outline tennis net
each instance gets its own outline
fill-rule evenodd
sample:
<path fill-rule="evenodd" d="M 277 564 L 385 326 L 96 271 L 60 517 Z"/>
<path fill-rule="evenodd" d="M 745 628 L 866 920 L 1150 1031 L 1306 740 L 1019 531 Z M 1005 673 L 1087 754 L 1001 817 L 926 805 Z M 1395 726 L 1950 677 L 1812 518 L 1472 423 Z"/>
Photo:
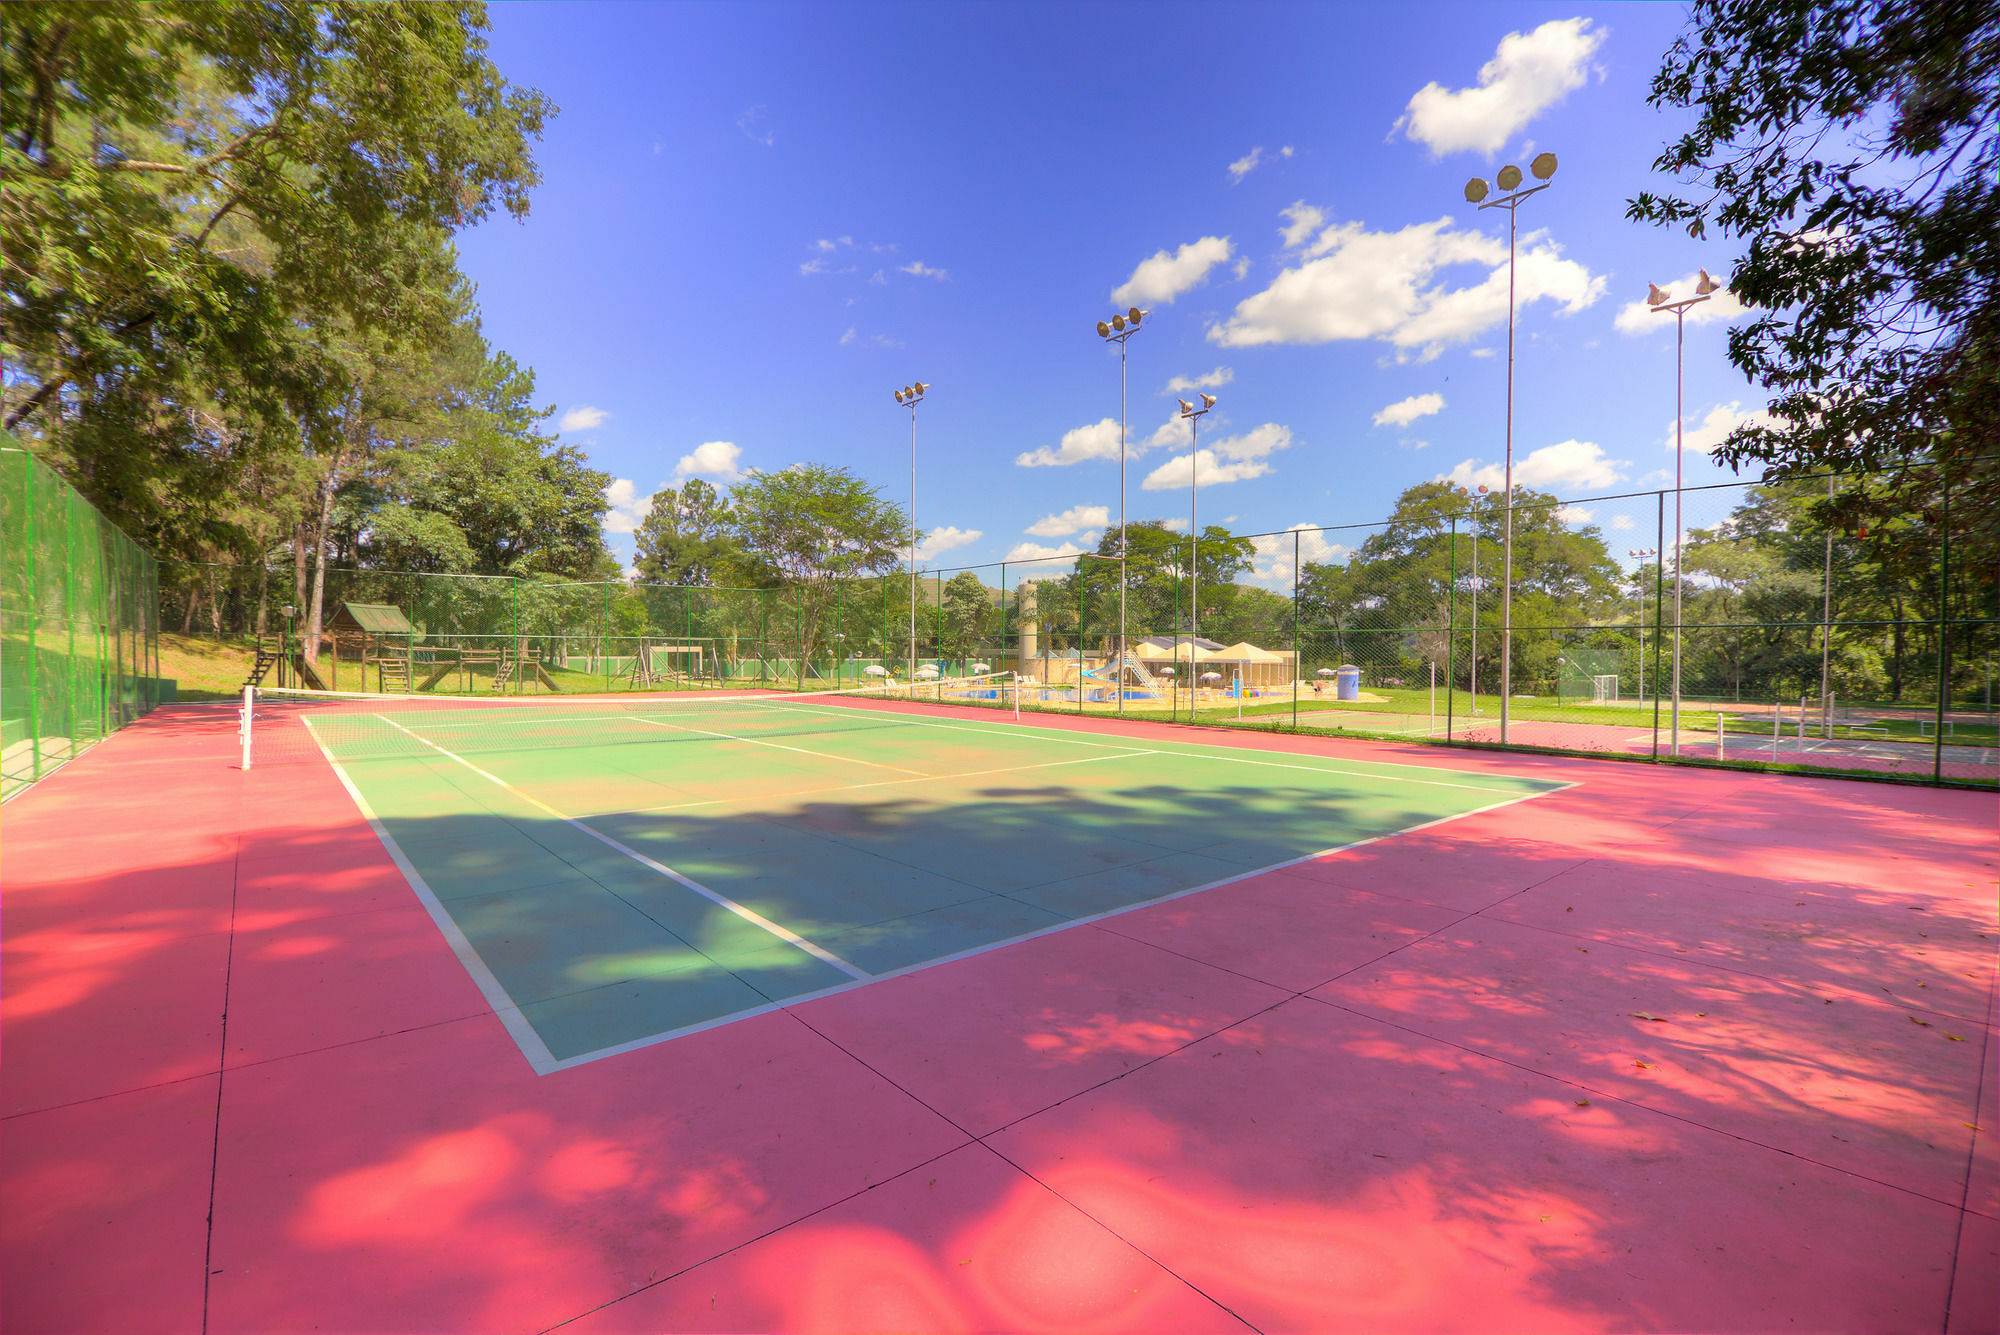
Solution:
<path fill-rule="evenodd" d="M 908 726 L 913 706 L 980 707 L 1019 716 L 1018 690 L 1012 672 L 811 692 L 710 693 L 566 700 L 552 697 L 488 699 L 328 692 L 262 687 L 247 690 L 238 715 L 244 768 L 329 757 L 342 762 L 380 758 L 490 755 L 662 743 L 765 739 Z"/>

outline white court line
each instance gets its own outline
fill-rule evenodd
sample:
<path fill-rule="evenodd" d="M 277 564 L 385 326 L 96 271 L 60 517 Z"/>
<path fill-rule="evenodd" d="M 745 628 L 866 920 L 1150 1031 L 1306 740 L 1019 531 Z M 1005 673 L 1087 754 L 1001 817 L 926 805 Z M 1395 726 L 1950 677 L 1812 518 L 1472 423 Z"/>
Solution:
<path fill-rule="evenodd" d="M 1229 749 L 1194 743 L 1182 743 L 1200 750 L 1155 749 L 1150 754 L 1180 756 L 1242 764 L 1300 770 L 1313 773 L 1344 775 L 1400 783 L 1487 792 L 1506 791 L 1491 785 L 1467 784 L 1378 773 L 1369 770 L 1255 760 L 1229 754 Z M 971 727 L 939 722 L 905 719 L 909 726 L 938 728 L 1002 736 L 1021 736 L 1018 730 Z M 1034 735 L 1040 740 L 1107 749 L 1112 747 L 1129 748 L 1129 744 L 1113 742 L 1090 742 L 1052 735 L 1051 730 L 1038 728 Z"/>
<path fill-rule="evenodd" d="M 865 983 L 882 982 L 970 958 L 1047 935 L 1100 922 L 1140 910 L 1294 866 L 1524 802 L 1579 785 L 1569 781 L 1543 792 L 1522 794 L 1469 810 L 1221 878 L 1204 884 L 1085 917 L 1068 920 L 1001 940 L 870 977 Z M 800 1005 L 865 985 L 857 981 L 739 1011 L 678 1029 L 581 1054 L 557 1062 L 554 1069 L 559 1070 L 640 1049 L 775 1010 Z"/>
<path fill-rule="evenodd" d="M 922 771 L 806 749 L 733 734 L 719 732 L 633 715 L 632 721 L 720 739 L 767 747 L 833 761 L 886 769 L 917 777 L 931 777 Z"/>
<path fill-rule="evenodd" d="M 556 1059 L 420 873 L 384 825 L 342 765 L 334 757 L 307 718 L 306 728 L 329 765 L 484 997 L 538 1076 L 560 1069 Z"/>
<path fill-rule="evenodd" d="M 550 815 L 570 825 L 637 862 L 689 889 L 748 922 L 858 980 L 869 979 L 872 975 L 799 935 L 675 870 L 537 799 L 450 751 L 421 737 L 384 716 L 377 715 L 382 721 Z"/>
<path fill-rule="evenodd" d="M 766 802 L 793 799 L 836 792 L 843 792 L 913 783 L 923 779 L 948 781 L 999 774 L 1005 774 L 1133 757 L 1162 754 L 1155 751 L 1135 749 L 1118 754 L 952 774 L 924 774 L 914 778 L 834 786 L 777 794 L 751 794 L 744 797 L 634 809 L 617 814 L 648 814 L 735 801 L 757 801 Z"/>

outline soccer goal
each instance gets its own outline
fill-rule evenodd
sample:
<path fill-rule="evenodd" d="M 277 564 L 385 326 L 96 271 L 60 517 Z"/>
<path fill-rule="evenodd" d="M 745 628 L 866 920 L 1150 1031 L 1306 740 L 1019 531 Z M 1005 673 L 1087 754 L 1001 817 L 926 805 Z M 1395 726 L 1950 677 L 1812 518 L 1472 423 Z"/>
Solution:
<path fill-rule="evenodd" d="M 1592 704 L 1600 704 L 1615 703 L 1619 698 L 1618 682 L 1620 678 L 1615 674 L 1593 675 L 1590 679 L 1593 693 Z"/>

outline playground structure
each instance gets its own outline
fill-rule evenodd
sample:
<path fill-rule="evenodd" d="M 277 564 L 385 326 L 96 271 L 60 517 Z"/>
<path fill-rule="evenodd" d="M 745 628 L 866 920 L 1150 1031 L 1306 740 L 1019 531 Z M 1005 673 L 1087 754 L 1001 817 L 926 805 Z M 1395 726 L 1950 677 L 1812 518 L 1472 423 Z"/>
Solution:
<path fill-rule="evenodd" d="M 1065 649 L 1022 658 L 1009 665 L 1048 702 L 1064 701 L 1135 708 L 1169 708 L 1195 701 L 1241 701 L 1288 696 L 1295 679 L 1293 652 L 1269 650 L 1243 641 L 1232 646 L 1193 637 L 1159 637 L 1136 642 L 1124 652 Z"/>

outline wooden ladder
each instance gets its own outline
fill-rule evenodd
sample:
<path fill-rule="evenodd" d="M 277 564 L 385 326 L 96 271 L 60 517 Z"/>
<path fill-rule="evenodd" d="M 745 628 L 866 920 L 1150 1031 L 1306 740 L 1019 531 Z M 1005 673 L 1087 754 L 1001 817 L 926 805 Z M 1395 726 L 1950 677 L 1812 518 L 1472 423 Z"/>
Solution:
<path fill-rule="evenodd" d="M 267 648 L 260 642 L 257 648 L 254 663 L 243 684 L 245 688 L 260 686 L 270 670 L 283 656 L 279 650 Z"/>
<path fill-rule="evenodd" d="M 408 693 L 410 684 L 409 664 L 406 659 L 399 657 L 377 658 L 378 676 L 378 688 L 383 692 L 389 692 L 393 686 L 399 692 Z"/>

